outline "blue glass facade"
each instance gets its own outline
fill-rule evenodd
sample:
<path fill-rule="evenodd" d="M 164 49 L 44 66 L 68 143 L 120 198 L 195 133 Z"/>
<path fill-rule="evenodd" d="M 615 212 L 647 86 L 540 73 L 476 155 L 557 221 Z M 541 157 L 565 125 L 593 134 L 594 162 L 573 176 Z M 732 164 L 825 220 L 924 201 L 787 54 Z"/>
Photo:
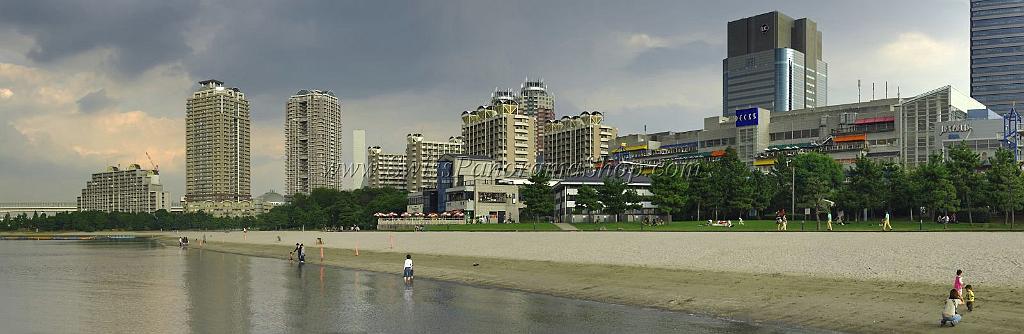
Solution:
<path fill-rule="evenodd" d="M 453 177 L 454 173 L 452 161 L 442 160 L 438 161 L 437 170 L 437 175 L 438 179 L 436 192 L 438 200 L 437 201 L 436 212 L 446 212 L 446 190 L 452 187 L 453 183 Z"/>
<path fill-rule="evenodd" d="M 1006 113 L 1015 102 L 1024 102 L 1024 0 L 971 0 L 971 96 L 999 114 Z"/>

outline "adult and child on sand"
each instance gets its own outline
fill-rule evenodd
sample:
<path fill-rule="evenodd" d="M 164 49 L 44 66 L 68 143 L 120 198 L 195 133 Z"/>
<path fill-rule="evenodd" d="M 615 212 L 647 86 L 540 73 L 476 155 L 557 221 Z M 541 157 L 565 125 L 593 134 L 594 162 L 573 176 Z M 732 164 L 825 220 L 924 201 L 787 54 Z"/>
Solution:
<path fill-rule="evenodd" d="M 406 283 L 412 283 L 414 278 L 413 271 L 413 262 L 411 258 L 411 254 L 407 254 L 404 262 L 403 271 L 403 278 Z M 300 264 L 305 262 L 305 248 L 303 243 L 296 243 L 294 249 L 289 254 L 289 261 L 293 261 L 297 257 Z M 323 244 L 322 238 L 317 238 L 316 244 L 321 245 Z"/>
<path fill-rule="evenodd" d="M 966 305 L 967 311 L 972 312 L 974 308 L 975 298 L 975 294 L 971 285 L 964 285 L 963 280 L 963 270 L 957 270 L 954 280 L 953 287 L 949 292 L 949 296 L 944 305 L 939 326 L 942 327 L 948 324 L 952 327 L 958 324 L 962 319 L 962 315 L 958 313 L 958 307 L 962 305 Z"/>

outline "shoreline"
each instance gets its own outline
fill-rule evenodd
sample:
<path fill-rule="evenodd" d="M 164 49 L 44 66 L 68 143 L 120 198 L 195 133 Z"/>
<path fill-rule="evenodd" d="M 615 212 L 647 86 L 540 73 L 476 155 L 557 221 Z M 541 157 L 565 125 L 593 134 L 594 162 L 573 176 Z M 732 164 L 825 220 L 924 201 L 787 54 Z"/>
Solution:
<path fill-rule="evenodd" d="M 479 286 L 538 293 L 562 297 L 668 310 L 728 320 L 775 326 L 855 332 L 929 332 L 937 326 L 944 286 L 936 284 L 826 278 L 775 273 L 752 273 L 661 268 L 646 266 L 630 266 L 461 256 L 412 252 L 419 277 Z M 1015 332 L 1024 324 L 1017 313 L 1024 299 L 1024 290 L 1011 286 L 985 286 L 976 311 L 965 315 L 965 322 L 957 328 L 968 328 L 972 331 Z M 358 257 L 352 249 L 324 247 L 325 265 L 360 270 L 397 274 L 404 251 L 361 250 Z M 200 248 L 196 242 L 189 248 L 260 257 L 286 259 L 292 247 L 289 243 L 272 244 L 213 241 Z M 318 248 L 310 245 L 306 264 L 320 264 Z M 156 239 L 173 246 L 176 238 L 165 236 Z"/>

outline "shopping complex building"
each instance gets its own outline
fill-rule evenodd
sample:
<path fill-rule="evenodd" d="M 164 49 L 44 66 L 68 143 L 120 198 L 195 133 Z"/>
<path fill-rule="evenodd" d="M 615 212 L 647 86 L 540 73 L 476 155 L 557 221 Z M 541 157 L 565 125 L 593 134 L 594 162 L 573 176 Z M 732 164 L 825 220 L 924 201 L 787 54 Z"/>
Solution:
<path fill-rule="evenodd" d="M 741 160 L 761 169 L 767 170 L 780 158 L 804 152 L 818 152 L 826 154 L 845 165 L 851 164 L 860 156 L 912 166 L 926 162 L 931 154 L 943 155 L 950 146 L 962 140 L 987 155 L 999 147 L 1012 147 L 1019 138 L 1020 123 L 1006 122 L 977 101 L 949 86 L 945 86 L 908 98 L 884 98 L 871 101 L 801 109 L 775 113 L 763 108 L 748 108 L 735 111 L 735 116 L 716 116 L 705 118 L 703 129 L 680 132 L 624 135 L 617 138 L 618 145 L 606 159 L 605 164 L 626 163 L 652 167 L 660 164 L 697 162 L 723 156 L 727 147 L 735 148 Z"/>

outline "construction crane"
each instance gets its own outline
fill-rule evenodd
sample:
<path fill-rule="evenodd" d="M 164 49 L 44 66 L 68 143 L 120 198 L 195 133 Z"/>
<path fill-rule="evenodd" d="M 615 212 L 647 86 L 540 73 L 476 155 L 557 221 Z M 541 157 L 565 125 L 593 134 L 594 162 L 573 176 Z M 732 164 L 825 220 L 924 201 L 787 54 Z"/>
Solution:
<path fill-rule="evenodd" d="M 150 163 L 153 170 L 155 171 L 159 171 L 159 166 L 155 164 L 148 151 L 146 152 L 145 152 L 148 159 Z"/>

